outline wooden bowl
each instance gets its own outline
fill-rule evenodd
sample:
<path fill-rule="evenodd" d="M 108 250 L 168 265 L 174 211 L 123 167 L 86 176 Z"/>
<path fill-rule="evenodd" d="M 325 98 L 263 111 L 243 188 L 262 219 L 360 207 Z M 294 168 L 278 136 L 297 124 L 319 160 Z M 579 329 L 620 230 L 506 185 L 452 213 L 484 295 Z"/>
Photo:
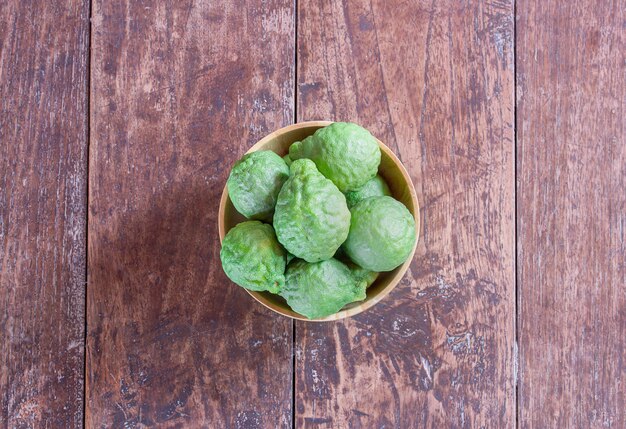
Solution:
<path fill-rule="evenodd" d="M 386 145 L 378 141 L 381 151 L 381 163 L 379 167 L 379 173 L 387 182 L 391 190 L 393 197 L 402 202 L 415 217 L 417 241 L 407 260 L 400 266 L 389 272 L 381 273 L 373 285 L 367 289 L 367 295 L 366 300 L 349 304 L 337 313 L 320 319 L 309 319 L 293 311 L 282 297 L 268 292 L 256 292 L 245 289 L 256 300 L 268 308 L 279 314 L 295 319 L 307 321 L 332 321 L 355 315 L 370 308 L 390 293 L 393 288 L 399 283 L 411 263 L 419 239 L 420 223 L 418 200 L 410 177 L 397 157 Z M 271 150 L 282 156 L 288 153 L 288 149 L 291 144 L 313 134 L 316 130 L 332 123 L 328 121 L 312 121 L 291 125 L 280 129 L 266 136 L 250 148 L 247 153 L 262 150 Z M 218 218 L 219 237 L 221 243 L 226 233 L 237 224 L 246 220 L 243 216 L 236 211 L 229 197 L 226 185 L 221 196 Z"/>

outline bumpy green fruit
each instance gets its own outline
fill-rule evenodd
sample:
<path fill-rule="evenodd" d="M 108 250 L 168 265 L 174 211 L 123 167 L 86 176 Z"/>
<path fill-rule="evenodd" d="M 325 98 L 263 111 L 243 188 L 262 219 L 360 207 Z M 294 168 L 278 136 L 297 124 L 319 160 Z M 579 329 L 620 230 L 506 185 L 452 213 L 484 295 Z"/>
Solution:
<path fill-rule="evenodd" d="M 283 159 L 287 165 L 288 166 L 290 166 L 292 162 L 292 160 L 289 155 L 288 153 L 287 155 L 283 156 L 282 160 Z"/>
<path fill-rule="evenodd" d="M 379 273 L 365 269 L 352 262 L 347 262 L 346 264 L 350 269 L 352 274 L 357 280 L 366 282 L 366 288 L 372 285 L 378 277 Z"/>
<path fill-rule="evenodd" d="M 285 183 L 279 194 L 274 216 L 274 225 L 279 242 L 292 254 L 309 262 L 316 262 L 331 258 L 338 248 L 346 239 L 350 226 L 350 215 L 344 196 L 331 181 L 327 179 L 318 172 L 313 162 L 307 159 L 302 159 L 293 162 L 290 168 L 290 177 Z"/>
<path fill-rule="evenodd" d="M 367 287 L 371 286 L 375 281 L 378 277 L 379 273 L 371 271 L 361 267 L 353 262 L 345 253 L 343 247 L 340 247 L 337 251 L 333 257 L 334 258 L 347 265 L 350 270 L 355 278 L 366 281 Z"/>
<path fill-rule="evenodd" d="M 247 221 L 237 225 L 228 232 L 224 238 L 220 255 L 224 271 L 231 280 L 240 286 L 255 291 L 269 291 L 276 294 L 284 285 L 285 281 L 284 274 L 285 270 L 287 253 L 277 241 L 274 230 L 271 225 L 265 224 L 258 221 Z"/>
<path fill-rule="evenodd" d="M 237 211 L 249 219 L 255 219 L 267 221 L 271 221 L 278 194 L 289 175 L 289 168 L 283 159 L 272 151 L 258 151 L 243 156 L 234 166 L 227 181 L 227 186 L 230 198 Z"/>
<path fill-rule="evenodd" d="M 365 299 L 366 280 L 356 278 L 346 265 L 335 259 L 329 259 L 315 263 L 310 263 L 300 260 L 292 262 L 287 269 L 285 287 L 281 290 L 280 294 L 287 302 L 292 309 L 310 319 L 326 317 L 337 312 L 348 303 Z"/>
<path fill-rule="evenodd" d="M 323 175 L 332 181 L 343 192 L 353 191 L 361 187 L 370 179 L 376 175 L 381 158 L 380 148 L 375 138 L 365 129 L 356 124 L 350 123 L 337 122 L 318 130 L 312 135 L 300 142 L 296 142 L 291 145 L 289 152 L 290 157 L 293 161 L 303 158 L 311 159 Z"/>
<path fill-rule="evenodd" d="M 345 194 L 348 207 L 351 208 L 361 201 L 367 198 L 377 196 L 391 196 L 391 192 L 386 182 L 380 175 L 377 175 L 368 181 L 360 188 L 355 191 L 348 192 Z"/>
<path fill-rule="evenodd" d="M 365 269 L 381 272 L 390 271 L 403 263 L 411 252 L 416 240 L 415 222 L 413 217 L 404 205 L 391 197 L 387 196 L 373 197 L 360 201 L 351 211 L 352 215 L 349 235 L 343 247 L 350 259 Z"/>

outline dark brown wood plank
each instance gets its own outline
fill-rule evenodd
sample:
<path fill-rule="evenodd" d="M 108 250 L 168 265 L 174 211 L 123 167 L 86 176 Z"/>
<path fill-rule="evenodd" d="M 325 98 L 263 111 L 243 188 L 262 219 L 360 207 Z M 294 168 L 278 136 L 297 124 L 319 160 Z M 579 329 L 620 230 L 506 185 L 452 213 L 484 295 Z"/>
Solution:
<path fill-rule="evenodd" d="M 86 204 L 87 134 L 87 94 L 89 35 L 89 2 L 81 0 L 33 3 L 16 0 L 0 1 L 0 427 L 82 427 L 83 409 Z"/>
<path fill-rule="evenodd" d="M 520 386 L 520 426 L 524 428 L 566 427 L 585 428 L 626 427 L 626 242 L 626 142 L 625 123 L 626 81 L 625 54 L 626 28 L 624 24 L 626 5 L 619 1 L 592 1 L 566 2 L 538 0 L 522 0 L 517 4 L 518 182 L 518 239 Z"/>
<path fill-rule="evenodd" d="M 93 3 L 92 101 L 90 162 L 87 409 L 87 427 L 291 427 L 292 345 L 292 321 L 271 314 L 226 278 L 220 266 L 217 214 L 220 195 L 231 165 L 260 137 L 293 121 L 294 10 L 291 1 L 190 1 L 143 2 L 98 0 Z"/>
<path fill-rule="evenodd" d="M 396 291 L 371 310 L 344 322 L 321 324 L 297 323 L 296 376 L 296 422 L 298 427 L 438 427 L 511 427 L 515 426 L 514 363 L 514 118 L 513 1 L 462 2 L 452 1 L 426 1 L 408 2 L 376 0 L 372 1 L 301 2 L 299 9 L 298 119 L 352 120 L 363 124 L 397 152 L 413 178 L 422 206 L 423 228 L 413 266 Z"/>

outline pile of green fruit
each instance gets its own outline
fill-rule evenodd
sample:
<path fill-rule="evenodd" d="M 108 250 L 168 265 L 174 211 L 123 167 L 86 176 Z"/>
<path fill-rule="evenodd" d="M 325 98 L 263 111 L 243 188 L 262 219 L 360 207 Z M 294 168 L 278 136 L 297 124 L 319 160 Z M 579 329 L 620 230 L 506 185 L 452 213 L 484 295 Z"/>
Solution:
<path fill-rule="evenodd" d="M 224 271 L 231 280 L 240 286 L 255 291 L 267 291 L 282 296 L 293 310 L 310 319 L 321 318 L 334 314 L 347 304 L 365 299 L 367 287 L 374 282 L 379 272 L 390 271 L 406 261 L 416 241 L 415 220 L 405 206 L 391 196 L 390 188 L 378 173 L 381 155 L 377 140 L 365 129 L 355 124 L 337 122 L 316 131 L 313 135 L 291 145 L 288 155 L 282 158 L 272 151 L 258 151 L 245 155 L 234 165 L 227 182 L 230 199 L 237 210 L 249 220 L 236 225 L 225 235 L 220 255 Z"/>

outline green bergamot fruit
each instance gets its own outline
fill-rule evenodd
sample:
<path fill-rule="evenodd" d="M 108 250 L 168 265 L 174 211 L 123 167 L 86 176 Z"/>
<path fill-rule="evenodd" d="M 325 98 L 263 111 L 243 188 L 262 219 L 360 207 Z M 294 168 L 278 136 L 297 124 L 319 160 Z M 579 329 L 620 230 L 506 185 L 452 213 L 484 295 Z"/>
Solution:
<path fill-rule="evenodd" d="M 272 151 L 257 151 L 243 156 L 234 166 L 227 181 L 228 192 L 231 200 L 237 211 L 249 219 L 255 219 L 271 222 L 278 194 L 289 175 L 289 168 L 283 159 Z"/>
<path fill-rule="evenodd" d="M 253 291 L 268 291 L 276 294 L 284 286 L 285 280 L 284 276 L 287 254 L 277 240 L 272 226 L 258 221 L 246 221 L 237 225 L 228 232 L 224 238 L 220 254 L 223 269 L 227 276 L 234 282 L 240 286 Z"/>
<path fill-rule="evenodd" d="M 285 287 L 281 290 L 280 294 L 287 302 L 292 309 L 310 319 L 322 318 L 337 312 L 348 303 L 365 299 L 366 281 L 353 275 L 348 266 L 333 258 L 315 263 L 310 263 L 300 260 L 292 262 L 287 269 Z"/>
<path fill-rule="evenodd" d="M 390 271 L 403 263 L 411 252 L 416 240 L 415 219 L 403 204 L 389 196 L 367 198 L 352 208 L 351 226 L 348 237 L 342 248 L 353 262 L 366 269 L 379 272 Z"/>
<path fill-rule="evenodd" d="M 347 237 L 350 225 L 350 213 L 346 204 L 345 197 L 331 181 L 327 179 L 318 172 L 313 162 L 307 159 L 303 159 L 292 162 L 290 169 L 290 177 L 285 183 L 279 194 L 274 216 L 274 225 L 279 242 L 293 255 L 309 262 L 316 262 L 331 258 Z"/>
<path fill-rule="evenodd" d="M 318 130 L 312 135 L 299 142 L 293 143 L 289 150 L 289 155 L 292 160 L 307 158 L 312 160 L 323 175 L 329 179 L 343 192 L 353 191 L 361 187 L 370 179 L 376 175 L 381 158 L 380 148 L 377 141 L 365 128 L 353 123 L 336 122 Z"/>
<path fill-rule="evenodd" d="M 350 191 L 345 194 L 348 207 L 351 208 L 366 198 L 377 196 L 391 196 L 391 192 L 386 182 L 380 175 L 377 175 L 368 181 L 360 188 L 354 191 Z"/>

